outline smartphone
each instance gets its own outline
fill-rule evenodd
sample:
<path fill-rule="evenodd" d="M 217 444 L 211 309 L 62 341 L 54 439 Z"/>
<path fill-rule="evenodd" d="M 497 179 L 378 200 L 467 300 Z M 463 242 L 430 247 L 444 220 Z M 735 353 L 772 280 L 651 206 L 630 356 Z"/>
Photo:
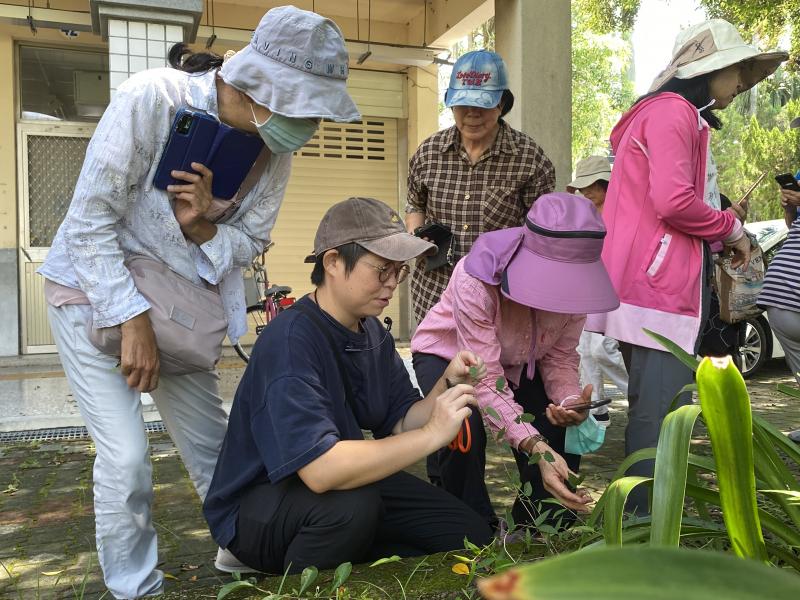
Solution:
<path fill-rule="evenodd" d="M 797 192 L 800 192 L 800 185 L 795 177 L 790 173 L 781 173 L 783 174 L 775 175 L 775 179 L 782 189 L 785 189 Z"/>
<path fill-rule="evenodd" d="M 192 172 L 191 163 L 198 162 L 207 166 L 206 161 L 215 139 L 219 124 L 217 120 L 207 114 L 186 109 L 179 109 L 174 117 L 169 136 L 156 171 L 154 186 L 165 191 L 168 185 L 186 183 L 171 177 L 171 171 L 176 170 Z"/>
<path fill-rule="evenodd" d="M 427 238 L 438 245 L 442 241 L 448 238 L 453 234 L 449 227 L 436 222 L 432 222 L 415 229 L 414 235 L 421 238 Z"/>
<path fill-rule="evenodd" d="M 567 408 L 570 410 L 580 411 L 591 410 L 611 403 L 611 399 L 604 399 L 600 400 L 593 401 L 588 404 L 574 406 Z"/>
<path fill-rule="evenodd" d="M 171 177 L 171 171 L 176 170 L 192 172 L 191 163 L 196 162 L 203 164 L 213 172 L 212 193 L 215 198 L 230 199 L 235 195 L 264 147 L 263 141 L 259 135 L 247 133 L 224 124 L 207 114 L 186 109 L 180 109 L 175 115 L 168 140 L 156 171 L 154 182 L 155 187 L 166 190 L 169 185 L 187 183 Z"/>
<path fill-rule="evenodd" d="M 215 197 L 222 199 L 229 199 L 233 197 L 241 186 L 265 145 L 260 135 L 248 133 L 220 123 L 216 139 L 210 150 L 209 163 L 204 163 L 214 174 L 212 181 L 212 192 Z"/>

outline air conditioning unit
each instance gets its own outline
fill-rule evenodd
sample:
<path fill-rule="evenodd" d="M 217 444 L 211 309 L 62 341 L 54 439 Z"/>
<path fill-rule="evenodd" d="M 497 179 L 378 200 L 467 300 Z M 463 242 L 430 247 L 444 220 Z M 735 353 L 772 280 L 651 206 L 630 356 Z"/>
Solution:
<path fill-rule="evenodd" d="M 110 85 L 108 72 L 100 71 L 74 71 L 73 75 L 75 103 L 77 114 L 83 117 L 100 117 L 108 104 L 110 99 Z"/>

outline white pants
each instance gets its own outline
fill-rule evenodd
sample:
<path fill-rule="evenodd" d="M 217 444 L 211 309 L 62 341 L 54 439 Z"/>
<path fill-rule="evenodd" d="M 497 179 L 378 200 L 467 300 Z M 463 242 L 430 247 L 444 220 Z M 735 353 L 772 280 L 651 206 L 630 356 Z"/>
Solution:
<path fill-rule="evenodd" d="M 117 365 L 118 359 L 101 353 L 89 342 L 86 329 L 91 310 L 88 305 L 66 305 L 61 307 L 48 307 L 50 324 L 67 378 L 89 432 L 96 446 L 96 457 L 93 471 L 97 550 L 106 585 L 115 598 L 131 599 L 161 593 L 163 586 L 163 573 L 157 569 L 157 538 L 151 516 L 153 496 L 152 470 L 139 393 L 129 388 Z M 180 376 L 161 376 L 157 389 L 151 393 L 164 423 L 179 452 L 200 498 L 204 498 L 208 490 L 228 422 L 218 392 L 217 373 L 197 373 Z"/>
<path fill-rule="evenodd" d="M 619 389 L 623 396 L 627 397 L 628 383 L 628 376 L 617 340 L 610 338 L 598 333 L 583 331 L 578 345 L 582 385 L 593 384 L 592 400 L 604 400 L 604 375 Z"/>

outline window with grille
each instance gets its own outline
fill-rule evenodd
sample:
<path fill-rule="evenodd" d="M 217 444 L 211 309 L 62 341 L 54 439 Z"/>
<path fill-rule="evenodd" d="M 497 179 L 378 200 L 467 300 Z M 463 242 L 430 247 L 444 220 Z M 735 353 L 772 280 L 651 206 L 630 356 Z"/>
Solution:
<path fill-rule="evenodd" d="M 70 203 L 90 138 L 44 135 L 27 135 L 28 213 L 30 238 L 29 245 L 33 247 L 49 247 Z"/>
<path fill-rule="evenodd" d="M 296 154 L 303 157 L 311 157 L 341 159 L 372 160 L 385 161 L 387 152 L 386 143 L 387 122 L 379 119 L 371 119 L 365 121 L 349 123 L 322 122 L 315 136 L 300 150 Z"/>

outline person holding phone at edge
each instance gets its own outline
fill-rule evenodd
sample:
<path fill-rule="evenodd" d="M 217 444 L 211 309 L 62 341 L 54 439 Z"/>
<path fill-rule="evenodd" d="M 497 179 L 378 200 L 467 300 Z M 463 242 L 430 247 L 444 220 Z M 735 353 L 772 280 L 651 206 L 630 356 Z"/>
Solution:
<path fill-rule="evenodd" d="M 796 380 L 800 385 L 800 210 L 800 187 L 795 179 L 792 187 L 782 187 L 780 194 L 780 201 L 783 208 L 785 221 L 789 231 L 786 239 L 778 252 L 768 266 L 758 304 L 766 310 L 770 325 L 785 351 L 785 360 Z M 795 442 L 800 443 L 800 428 L 787 434 Z M 797 127 L 798 119 L 792 121 L 792 127 Z"/>
<path fill-rule="evenodd" d="M 157 537 L 151 516 L 153 489 L 148 445 L 139 394 L 150 392 L 201 499 L 206 495 L 227 426 L 215 371 L 173 376 L 159 373 L 158 336 L 148 317 L 149 304 L 136 287 L 124 260 L 140 255 L 156 260 L 195 285 L 218 286 L 228 325 L 228 337 L 235 342 L 247 329 L 241 270 L 262 252 L 276 219 L 290 173 L 291 153 L 311 138 L 322 118 L 344 121 L 358 120 L 359 114 L 346 89 L 348 57 L 341 31 L 333 22 L 314 13 L 281 6 L 264 14 L 249 45 L 227 60 L 208 52 L 192 54 L 183 44 L 172 48 L 169 58 L 172 67 L 136 73 L 116 90 L 91 140 L 69 209 L 40 272 L 44 277 L 50 324 L 67 377 L 97 450 L 93 474 L 97 550 L 106 585 L 114 598 L 138 598 L 163 593 L 164 575 L 158 568 Z M 171 172 L 179 182 L 162 191 L 151 184 L 176 112 L 182 107 L 204 112 L 229 126 L 261 136 L 269 152 L 261 176 L 232 209 L 211 196 L 212 174 L 203 164 L 192 163 L 193 172 Z M 121 358 L 105 355 L 89 343 L 87 321 L 99 328 L 121 326 Z"/>
<path fill-rule="evenodd" d="M 528 498 L 519 493 L 511 513 L 516 524 L 531 524 L 539 515 L 541 499 L 555 498 L 572 511 L 583 512 L 591 498 L 582 490 L 571 489 L 570 474 L 578 471 L 581 454 L 594 451 L 602 444 L 605 428 L 588 416 L 593 386 L 579 384 L 579 357 L 576 349 L 587 313 L 610 311 L 620 304 L 600 258 L 606 228 L 590 200 L 563 192 L 542 195 L 527 213 L 525 225 L 481 234 L 466 257 L 457 263 L 444 294 L 419 325 L 411 341 L 413 366 L 423 394 L 433 388 L 459 348 L 468 348 L 485 360 L 487 373 L 475 386 L 479 409 L 473 409 L 465 427 L 472 442 L 440 449 L 436 456 L 443 487 L 478 512 L 491 526 L 500 527 L 487 491 L 484 476 L 487 437 L 483 425 L 511 445 L 523 487 L 529 482 L 533 491 Z M 551 509 L 548 524 L 571 524 L 574 514 L 556 516 Z M 518 418 L 524 412 L 534 416 L 533 424 Z M 496 386 L 498 377 L 504 385 Z"/>
<path fill-rule="evenodd" d="M 423 400 L 414 386 L 390 335 L 377 319 L 409 272 L 407 262 L 436 248 L 431 244 L 407 233 L 398 214 L 383 202 L 369 198 L 350 198 L 331 207 L 322 219 L 314 240 L 311 280 L 315 290 L 278 315 L 259 336 L 233 402 L 228 429 L 203 510 L 215 540 L 251 569 L 275 574 L 300 572 L 306 567 L 331 568 L 345 561 L 358 562 L 396 555 L 404 557 L 461 549 L 465 539 L 482 546 L 491 542 L 491 530 L 474 511 L 444 491 L 403 471 L 454 438 L 475 400 L 472 377 L 483 378 L 486 368 L 478 355 L 465 349 L 456 352 Z M 374 439 L 365 439 L 362 430 L 371 430 Z"/>
<path fill-rule="evenodd" d="M 734 266 L 748 264 L 751 244 L 742 226 L 747 206 L 735 204 L 721 211 L 716 167 L 710 151 L 710 129 L 723 126 L 716 112 L 729 106 L 735 97 L 775 71 L 789 56 L 784 52 L 761 52 L 745 43 L 736 29 L 724 20 L 714 19 L 687 28 L 677 35 L 671 63 L 657 76 L 648 93 L 639 99 L 615 126 L 610 137 L 615 160 L 603 214 L 608 231 L 602 257 L 621 302 L 620 308 L 605 315 L 590 315 L 586 328 L 620 340 L 629 375 L 626 454 L 657 445 L 661 424 L 680 388 L 693 381 L 693 373 L 643 331 L 647 328 L 669 338 L 688 353 L 696 355 L 709 314 L 712 273 L 710 242 L 722 241 L 726 251 L 735 253 Z M 639 485 L 629 496 L 628 509 L 641 514 L 649 512 L 646 489 Z M 627 471 L 630 475 L 652 476 L 653 461 L 642 461 Z M 691 403 L 691 394 L 682 395 L 677 405 Z"/>

